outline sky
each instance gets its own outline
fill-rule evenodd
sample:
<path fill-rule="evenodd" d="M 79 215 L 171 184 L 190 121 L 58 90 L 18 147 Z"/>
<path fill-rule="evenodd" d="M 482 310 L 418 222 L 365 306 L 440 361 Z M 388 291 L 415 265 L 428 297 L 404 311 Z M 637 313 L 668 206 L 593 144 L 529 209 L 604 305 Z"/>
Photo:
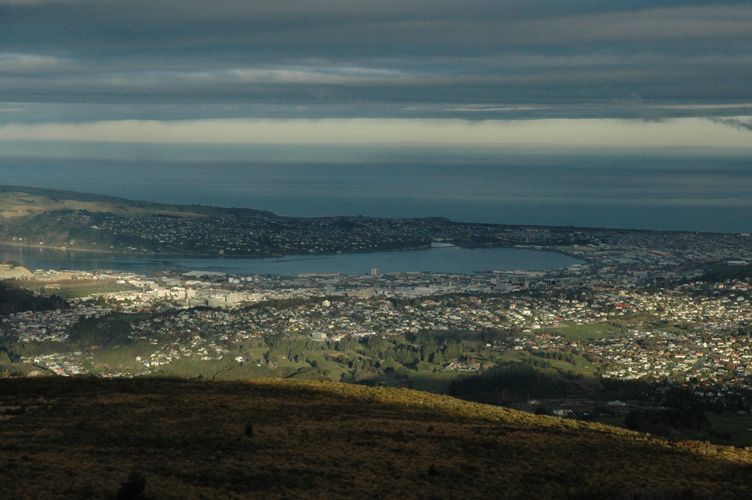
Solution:
<path fill-rule="evenodd" d="M 383 217 L 443 216 L 462 221 L 744 232 L 752 230 L 752 5 L 747 1 L 651 0 L 380 0 L 0 0 L 0 183 L 66 189 L 165 202 L 258 208 L 284 215 L 367 215 Z"/>
<path fill-rule="evenodd" d="M 56 150 L 50 144 L 131 144 L 261 144 L 426 146 L 433 147 L 550 148 L 706 149 L 727 154 L 750 155 L 752 140 L 752 7 L 749 2 L 551 0 L 429 0 L 364 2 L 348 0 L 216 0 L 0 0 L 0 147 L 18 157 Z"/>

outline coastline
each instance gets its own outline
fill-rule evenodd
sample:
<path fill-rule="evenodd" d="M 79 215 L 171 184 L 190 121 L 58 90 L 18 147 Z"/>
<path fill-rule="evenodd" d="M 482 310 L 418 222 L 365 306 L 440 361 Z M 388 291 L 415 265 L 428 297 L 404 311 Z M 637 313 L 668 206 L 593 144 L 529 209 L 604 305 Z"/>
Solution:
<path fill-rule="evenodd" d="M 369 254 L 371 253 L 431 250 L 433 246 L 421 246 L 344 252 L 344 251 L 305 253 L 267 254 L 262 255 L 254 254 L 221 254 L 193 252 L 161 252 L 105 250 L 77 247 L 70 247 L 49 245 L 29 244 L 14 242 L 0 241 L 0 247 L 50 250 L 62 252 L 77 252 L 99 254 L 113 256 L 137 256 L 157 258 L 206 258 L 229 259 L 256 259 L 279 258 L 290 256 L 315 256 Z M 508 246 L 488 247 L 465 247 L 457 245 L 448 245 L 452 247 L 472 249 L 477 248 L 513 248 Z"/>
<path fill-rule="evenodd" d="M 107 270 L 124 270 L 148 274 L 162 270 L 208 270 L 233 274 L 274 274 L 282 276 L 322 272 L 355 275 L 367 274 L 377 268 L 381 274 L 408 272 L 423 272 L 445 274 L 473 274 L 496 270 L 558 270 L 583 260 L 546 250 L 508 247 L 478 248 L 442 247 L 444 248 L 396 250 L 376 252 L 289 255 L 263 258 L 254 257 L 200 256 L 180 256 L 86 252 L 71 256 L 69 251 L 52 248 L 7 246 L 0 245 L 1 260 L 18 261 L 22 265 L 31 269 Z M 24 252 L 29 247 L 32 251 Z"/>

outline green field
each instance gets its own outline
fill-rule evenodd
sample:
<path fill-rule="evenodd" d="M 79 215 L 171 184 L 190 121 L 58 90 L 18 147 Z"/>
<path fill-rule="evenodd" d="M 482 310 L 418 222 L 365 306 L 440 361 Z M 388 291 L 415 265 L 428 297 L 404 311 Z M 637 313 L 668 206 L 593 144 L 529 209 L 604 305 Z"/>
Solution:
<path fill-rule="evenodd" d="M 575 355 L 573 357 L 576 362 L 576 365 L 564 360 L 548 359 L 536 356 L 527 351 L 520 351 L 506 353 L 496 359 L 501 362 L 534 362 L 536 361 L 549 363 L 551 367 L 537 367 L 543 372 L 550 375 L 556 375 L 560 373 L 567 373 L 580 374 L 584 376 L 594 376 L 597 372 L 596 366 L 581 356 Z"/>
<path fill-rule="evenodd" d="M 103 287 L 84 289 L 62 289 L 58 291 L 54 293 L 67 299 L 89 297 L 93 295 L 109 293 L 114 293 L 125 289 L 122 287 L 109 286 L 111 287 Z"/>
<path fill-rule="evenodd" d="M 19 280 L 8 284 L 14 288 L 22 288 L 30 290 L 34 292 L 48 296 L 53 295 L 59 296 L 67 299 L 88 297 L 93 295 L 117 292 L 127 290 L 132 290 L 132 287 L 115 283 L 114 279 L 107 282 L 102 282 L 102 280 L 89 280 L 91 284 L 77 284 L 71 285 L 64 283 L 56 283 L 57 287 L 46 287 L 51 283 L 46 281 L 26 280 Z"/>
<path fill-rule="evenodd" d="M 542 331 L 559 334 L 573 340 L 582 340 L 608 338 L 617 336 L 624 332 L 621 328 L 605 323 L 595 323 L 578 325 L 573 323 L 568 323 L 567 326 L 546 328 L 542 329 Z"/>

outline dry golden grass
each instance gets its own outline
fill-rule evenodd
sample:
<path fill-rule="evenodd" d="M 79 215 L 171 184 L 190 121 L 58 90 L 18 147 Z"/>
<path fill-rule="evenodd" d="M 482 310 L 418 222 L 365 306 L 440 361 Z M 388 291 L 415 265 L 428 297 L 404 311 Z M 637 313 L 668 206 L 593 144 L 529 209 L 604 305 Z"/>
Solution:
<path fill-rule="evenodd" d="M 211 209 L 184 207 L 151 203 L 140 203 L 123 200 L 122 203 L 116 203 L 101 201 L 85 201 L 73 199 L 59 199 L 41 195 L 7 191 L 8 192 L 0 192 L 0 217 L 11 218 L 63 210 L 85 210 L 91 212 L 108 212 L 120 215 L 136 216 L 143 215 L 166 215 L 186 217 L 204 217 Z"/>
<path fill-rule="evenodd" d="M 672 443 L 611 427 L 537 416 L 415 391 L 365 387 L 326 382 L 267 380 L 227 383 L 147 379 L 120 381 L 48 378 L 0 380 L 0 405 L 24 407 L 22 414 L 0 422 L 0 498 L 112 498 L 133 469 L 145 476 L 147 498 L 614 498 L 633 490 L 653 492 L 653 498 L 670 498 L 669 492 L 728 498 L 752 498 L 752 452 L 697 443 Z"/>

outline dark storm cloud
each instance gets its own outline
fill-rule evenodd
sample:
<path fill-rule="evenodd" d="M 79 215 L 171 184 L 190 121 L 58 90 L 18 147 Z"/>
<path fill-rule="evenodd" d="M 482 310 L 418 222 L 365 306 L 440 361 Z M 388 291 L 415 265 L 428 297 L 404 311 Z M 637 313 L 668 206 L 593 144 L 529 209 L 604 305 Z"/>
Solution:
<path fill-rule="evenodd" d="M 733 118 L 715 118 L 711 121 L 718 123 L 729 126 L 738 130 L 752 131 L 752 122 Z"/>
<path fill-rule="evenodd" d="M 554 116 L 558 114 L 638 117 L 653 119 L 690 113 L 684 108 L 654 108 L 655 104 L 708 103 L 730 105 L 752 103 L 752 7 L 747 2 L 729 3 L 678 1 L 635 1 L 630 2 L 485 0 L 471 2 L 440 0 L 361 2 L 338 0 L 225 1 L 183 0 L 88 1 L 0 0 L 0 101 L 26 102 L 181 103 L 225 103 L 294 106 L 319 106 L 317 113 L 368 116 L 385 112 L 431 116 Z M 733 108 L 706 108 L 705 114 L 734 113 Z"/>

